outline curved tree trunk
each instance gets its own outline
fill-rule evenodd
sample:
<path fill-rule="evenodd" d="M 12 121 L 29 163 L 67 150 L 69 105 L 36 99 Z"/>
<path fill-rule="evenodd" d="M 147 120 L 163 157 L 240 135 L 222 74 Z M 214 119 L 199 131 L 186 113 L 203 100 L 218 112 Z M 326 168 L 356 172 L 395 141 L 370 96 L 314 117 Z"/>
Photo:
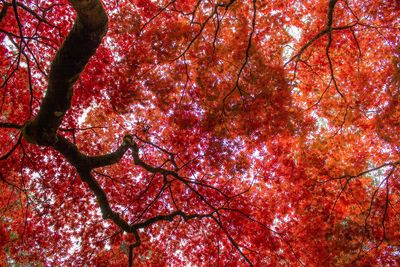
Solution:
<path fill-rule="evenodd" d="M 57 140 L 56 133 L 61 123 L 66 112 L 69 108 L 73 92 L 73 86 L 91 57 L 95 52 L 107 30 L 108 19 L 102 4 L 100 0 L 71 0 L 70 2 L 76 11 L 78 15 L 73 27 L 61 47 L 58 51 L 51 65 L 51 69 L 46 94 L 39 111 L 35 118 L 27 123 L 24 128 L 23 133 L 26 140 L 32 143 L 49 146 L 55 144 Z"/>

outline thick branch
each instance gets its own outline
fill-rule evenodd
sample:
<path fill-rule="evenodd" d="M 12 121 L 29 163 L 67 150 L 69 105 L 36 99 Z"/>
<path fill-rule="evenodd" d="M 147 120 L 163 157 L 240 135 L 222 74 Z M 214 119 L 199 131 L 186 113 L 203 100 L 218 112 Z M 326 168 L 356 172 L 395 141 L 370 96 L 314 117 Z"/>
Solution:
<path fill-rule="evenodd" d="M 118 163 L 122 157 L 129 147 L 128 143 L 125 141 L 113 152 L 107 154 L 96 156 L 88 156 L 80 152 L 76 145 L 70 142 L 66 139 L 60 135 L 57 135 L 57 142 L 53 146 L 53 148 L 60 152 L 68 161 L 72 165 L 79 171 L 85 172 L 88 171 L 90 172 L 92 169 L 100 167 L 107 166 Z"/>
<path fill-rule="evenodd" d="M 69 0 L 77 12 L 78 16 L 71 31 L 58 51 L 52 63 L 46 94 L 37 116 L 31 121 L 25 125 L 24 136 L 29 142 L 44 145 L 53 145 L 56 141 L 56 133 L 66 112 L 70 106 L 71 99 L 73 94 L 73 86 L 83 70 L 90 58 L 95 52 L 107 30 L 107 16 L 100 0 L 78 1 L 80 0 Z"/>
<path fill-rule="evenodd" d="M 109 165 L 110 161 L 114 161 L 111 156 L 88 157 L 80 152 L 77 147 L 62 136 L 58 135 L 57 138 L 57 142 L 53 146 L 54 149 L 58 151 L 67 159 L 69 163 L 75 167 L 81 178 L 89 187 L 96 197 L 102 213 L 104 219 L 110 219 L 118 226 L 123 230 L 130 233 L 130 227 L 128 223 L 124 220 L 116 213 L 111 209 L 110 205 L 105 192 L 95 178 L 92 176 L 91 171 L 95 164 Z M 125 147 L 125 141 L 117 151 L 121 151 L 121 147 Z M 104 162 L 99 161 L 102 158 L 104 158 Z M 117 152 L 107 154 L 112 155 Z"/>
<path fill-rule="evenodd" d="M 113 211 L 110 205 L 106 194 L 97 181 L 91 174 L 89 171 L 79 170 L 78 168 L 78 172 L 81 178 L 89 187 L 94 194 L 96 198 L 104 219 L 109 219 L 113 221 L 121 230 L 131 233 L 132 231 L 130 226 L 128 222 L 122 218 L 119 214 Z"/>
<path fill-rule="evenodd" d="M 6 16 L 8 9 L 11 5 L 11 3 L 5 2 L 3 5 L 3 6 L 0 12 L 0 23 L 5 16 Z"/>
<path fill-rule="evenodd" d="M 96 168 L 102 167 L 115 164 L 119 162 L 119 161 L 128 149 L 129 147 L 124 141 L 121 146 L 116 150 L 115 151 L 108 154 L 98 156 L 88 157 L 89 165 L 91 169 Z"/>
<path fill-rule="evenodd" d="M 58 135 L 57 138 L 58 141 L 53 145 L 53 148 L 61 153 L 67 160 L 67 161 L 77 169 L 90 170 L 90 166 L 89 161 L 87 156 L 81 153 L 78 149 L 76 145 L 70 142 L 62 136 Z"/>
<path fill-rule="evenodd" d="M 206 214 L 186 214 L 185 212 L 181 211 L 175 211 L 170 214 L 166 215 L 159 215 L 151 218 L 143 222 L 132 225 L 132 231 L 136 231 L 136 230 L 141 228 L 145 228 L 157 222 L 162 221 L 173 221 L 175 217 L 179 216 L 183 218 L 186 221 L 192 219 L 198 218 L 199 219 L 205 218 L 207 217 L 212 218 L 212 213 Z"/>
<path fill-rule="evenodd" d="M 60 152 L 77 170 L 81 178 L 89 187 L 94 194 L 96 198 L 102 213 L 104 219 L 110 219 L 125 232 L 134 233 L 140 228 L 144 228 L 159 221 L 172 221 L 176 216 L 180 216 L 185 220 L 199 218 L 210 217 L 212 214 L 187 214 L 181 211 L 176 211 L 168 215 L 162 215 L 156 216 L 143 222 L 131 225 L 118 214 L 112 210 L 105 192 L 91 173 L 91 170 L 96 167 L 109 165 L 117 162 L 128 148 L 128 143 L 132 142 L 129 136 L 124 138 L 124 142 L 122 144 L 115 152 L 101 156 L 95 157 L 89 157 L 81 153 L 75 145 L 63 137 L 59 135 L 57 137 L 57 141 L 53 146 L 53 148 Z M 156 168 L 154 169 L 158 171 L 160 169 Z"/>
<path fill-rule="evenodd" d="M 94 194 L 101 210 L 103 218 L 112 220 L 122 230 L 126 232 L 133 233 L 140 228 L 144 228 L 159 221 L 172 221 L 176 216 L 180 216 L 185 220 L 196 218 L 210 217 L 212 214 L 187 214 L 181 211 L 176 211 L 168 215 L 162 215 L 156 216 L 141 223 L 131 225 L 118 214 L 112 210 L 105 192 L 91 173 L 92 169 L 97 167 L 110 165 L 118 162 L 127 150 L 131 148 L 135 164 L 141 166 L 151 173 L 160 173 L 166 175 L 171 175 L 175 177 L 180 178 L 177 173 L 169 170 L 158 167 L 153 167 L 142 161 L 139 157 L 137 144 L 133 141 L 131 136 L 125 136 L 122 145 L 115 151 L 105 155 L 91 157 L 85 155 L 80 152 L 76 145 L 70 142 L 62 136 L 57 135 L 57 142 L 53 144 L 53 148 L 58 151 L 67 159 L 69 163 L 75 167 L 81 178 L 89 187 Z"/>

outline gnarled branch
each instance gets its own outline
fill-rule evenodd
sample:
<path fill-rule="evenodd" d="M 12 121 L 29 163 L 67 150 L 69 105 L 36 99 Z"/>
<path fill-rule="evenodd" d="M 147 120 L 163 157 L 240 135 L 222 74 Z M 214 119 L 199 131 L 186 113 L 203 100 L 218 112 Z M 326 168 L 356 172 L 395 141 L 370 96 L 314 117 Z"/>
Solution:
<path fill-rule="evenodd" d="M 76 11 L 78 15 L 73 27 L 52 62 L 47 91 L 45 97 L 38 113 L 34 119 L 25 124 L 23 133 L 26 140 L 30 142 L 48 146 L 54 144 L 57 140 L 57 131 L 62 122 L 64 115 L 69 108 L 73 92 L 73 86 L 89 60 L 95 52 L 107 30 L 108 19 L 100 0 L 81 1 L 77 0 L 69 0 Z"/>

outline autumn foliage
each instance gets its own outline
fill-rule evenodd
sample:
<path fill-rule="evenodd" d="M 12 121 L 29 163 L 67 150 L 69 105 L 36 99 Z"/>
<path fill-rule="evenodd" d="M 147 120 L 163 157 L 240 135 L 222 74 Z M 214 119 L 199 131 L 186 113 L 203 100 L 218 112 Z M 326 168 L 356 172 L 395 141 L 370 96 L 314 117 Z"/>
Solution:
<path fill-rule="evenodd" d="M 251 0 L 55 0 L 1 0 L 0 8 L 0 266 L 276 266 L 399 266 L 400 260 L 400 1 L 297 0 L 277 1 Z"/>

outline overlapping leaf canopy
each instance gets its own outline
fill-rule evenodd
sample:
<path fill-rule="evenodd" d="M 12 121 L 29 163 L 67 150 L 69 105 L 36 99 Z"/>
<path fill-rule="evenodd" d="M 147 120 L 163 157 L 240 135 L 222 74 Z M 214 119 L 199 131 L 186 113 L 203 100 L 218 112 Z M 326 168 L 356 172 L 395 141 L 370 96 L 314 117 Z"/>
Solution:
<path fill-rule="evenodd" d="M 398 1 L 362 1 L 332 0 L 328 1 L 198 0 L 74 1 L 2 0 L 0 11 L 0 265 L 25 265 L 170 266 L 195 265 L 230 266 L 236 265 L 275 266 L 392 266 L 399 264 L 400 242 L 400 105 L 400 6 Z M 74 24 L 74 29 L 60 50 L 61 45 Z M 101 4 L 108 16 L 108 32 L 106 22 Z"/>

